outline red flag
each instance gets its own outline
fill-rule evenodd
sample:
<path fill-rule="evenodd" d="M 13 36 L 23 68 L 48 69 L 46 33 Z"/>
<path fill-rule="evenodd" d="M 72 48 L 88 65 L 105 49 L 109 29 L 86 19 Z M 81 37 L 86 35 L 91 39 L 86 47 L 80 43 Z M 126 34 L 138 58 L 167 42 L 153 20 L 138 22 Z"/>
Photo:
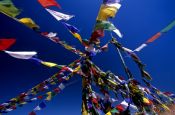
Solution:
<path fill-rule="evenodd" d="M 108 49 L 108 43 L 106 44 L 100 48 L 102 51 L 107 51 Z"/>
<path fill-rule="evenodd" d="M 59 8 L 61 8 L 61 6 L 54 0 L 38 0 L 39 3 L 45 8 L 53 6 L 55 6 Z"/>
<path fill-rule="evenodd" d="M 92 34 L 90 40 L 90 42 L 95 42 L 97 44 L 101 43 L 100 42 L 99 38 L 102 37 L 104 37 L 104 30 L 100 29 L 99 30 L 95 30 Z"/>
<path fill-rule="evenodd" d="M 98 30 L 96 30 L 92 33 L 91 38 L 91 39 L 95 39 L 100 37 L 104 37 L 104 30 L 100 29 Z"/>
<path fill-rule="evenodd" d="M 123 106 L 120 104 L 116 106 L 116 109 L 120 111 L 121 112 L 125 111 L 124 110 Z"/>
<path fill-rule="evenodd" d="M 159 32 L 159 33 L 156 34 L 148 40 L 147 39 L 146 43 L 150 43 L 157 39 L 158 38 L 163 34 Z"/>
<path fill-rule="evenodd" d="M 33 111 L 28 114 L 29 115 L 35 115 L 37 114 Z"/>
<path fill-rule="evenodd" d="M 15 43 L 16 41 L 16 40 L 12 38 L 10 39 L 0 39 L 0 51 L 6 50 L 7 49 Z"/>

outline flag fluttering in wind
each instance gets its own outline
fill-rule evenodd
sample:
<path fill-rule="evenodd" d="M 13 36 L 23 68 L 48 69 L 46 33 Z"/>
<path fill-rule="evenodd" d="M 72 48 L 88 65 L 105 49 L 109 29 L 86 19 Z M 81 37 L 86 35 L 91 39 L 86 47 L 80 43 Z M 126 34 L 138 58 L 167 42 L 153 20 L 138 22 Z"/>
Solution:
<path fill-rule="evenodd" d="M 0 12 L 2 12 L 7 15 L 14 18 L 15 17 L 20 14 L 20 10 L 14 6 L 14 5 L 11 0 L 1 0 L 0 3 Z"/>
<path fill-rule="evenodd" d="M 59 65 L 55 63 L 51 62 L 44 61 L 40 59 L 36 58 L 32 58 L 34 57 L 30 58 L 30 59 L 35 61 L 43 65 L 51 68 L 55 67 L 61 69 L 67 66 L 63 65 Z"/>
<path fill-rule="evenodd" d="M 55 6 L 59 8 L 61 8 L 60 4 L 57 3 L 56 0 L 38 0 L 39 3 L 45 8 L 52 7 L 50 6 Z"/>
<path fill-rule="evenodd" d="M 117 34 L 120 38 L 122 38 L 122 34 L 120 32 L 114 25 L 115 24 L 113 24 L 108 21 L 97 21 L 95 26 L 95 30 L 102 29 L 110 31 L 112 31 Z"/>
<path fill-rule="evenodd" d="M 120 1 L 122 0 L 103 0 L 103 4 L 105 4 L 106 6 L 117 7 L 115 8 L 120 9 L 121 6 Z"/>
<path fill-rule="evenodd" d="M 46 106 L 45 102 L 42 102 L 33 110 L 38 111 L 44 109 Z"/>
<path fill-rule="evenodd" d="M 142 44 L 133 51 L 135 51 L 139 52 L 140 51 L 144 48 L 149 44 L 153 42 L 164 34 L 171 30 L 174 26 L 175 28 L 175 20 L 172 22 L 167 26 L 159 32 L 157 33 L 146 41 L 146 42 Z"/>
<path fill-rule="evenodd" d="M 19 22 L 23 23 L 23 24 L 32 29 L 39 29 L 39 26 L 30 18 L 22 18 L 18 20 L 20 21 Z"/>
<path fill-rule="evenodd" d="M 98 15 L 97 18 L 97 20 L 102 21 L 107 21 L 109 17 L 110 18 L 114 18 L 115 17 L 115 13 L 116 14 L 118 9 L 117 8 L 113 6 L 109 6 L 102 4 Z"/>
<path fill-rule="evenodd" d="M 74 26 L 64 22 L 61 23 L 67 28 L 70 33 L 82 43 L 82 39 L 79 33 L 78 35 L 78 32 L 81 31 Z"/>
<path fill-rule="evenodd" d="M 12 38 L 7 39 L 5 38 L 1 39 L 0 40 L 0 51 L 6 50 L 12 46 L 16 41 L 16 39 Z"/>
<path fill-rule="evenodd" d="M 15 58 L 20 59 L 30 59 L 38 53 L 34 51 L 27 52 L 26 50 L 25 52 L 23 51 L 18 52 L 14 51 L 3 51 L 6 53 Z"/>
<path fill-rule="evenodd" d="M 69 20 L 75 16 L 73 15 L 69 15 L 56 11 L 49 9 L 46 8 L 46 9 L 55 19 L 59 21 L 62 20 L 68 21 Z"/>

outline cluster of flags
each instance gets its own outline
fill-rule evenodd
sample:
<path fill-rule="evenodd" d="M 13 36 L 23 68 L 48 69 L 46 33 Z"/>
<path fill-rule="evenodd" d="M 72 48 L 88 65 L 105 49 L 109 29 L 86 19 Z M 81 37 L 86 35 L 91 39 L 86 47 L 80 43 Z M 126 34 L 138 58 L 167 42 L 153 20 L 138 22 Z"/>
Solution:
<path fill-rule="evenodd" d="M 6 113 L 14 110 L 18 107 L 29 103 L 38 100 L 42 100 L 28 115 L 36 115 L 36 112 L 46 108 L 48 102 L 50 101 L 66 87 L 70 85 L 69 80 L 76 74 L 82 77 L 82 109 L 81 113 L 84 115 L 89 115 L 91 114 L 96 115 L 107 114 L 105 115 L 122 114 L 126 115 L 131 114 L 159 114 L 164 111 L 171 111 L 168 107 L 175 104 L 175 95 L 170 92 L 163 92 L 158 89 L 149 83 L 152 79 L 149 73 L 145 70 L 145 66 L 139 58 L 134 52 L 139 51 L 144 48 L 147 44 L 152 42 L 158 38 L 163 34 L 167 32 L 172 29 L 175 25 L 175 20 L 165 28 L 152 37 L 145 43 L 133 51 L 127 48 L 122 46 L 111 34 L 112 39 L 103 46 L 99 47 L 100 42 L 99 38 L 104 37 L 104 30 L 110 31 L 116 33 L 122 39 L 122 35 L 119 30 L 115 27 L 113 23 L 109 21 L 109 18 L 114 18 L 121 6 L 121 0 L 103 0 L 103 4 L 101 6 L 97 17 L 95 26 L 89 40 L 82 39 L 79 33 L 81 31 L 74 26 L 66 22 L 75 16 L 66 14 L 50 9 L 50 7 L 57 7 L 61 9 L 61 5 L 55 1 L 57 0 L 38 0 L 42 7 L 58 21 L 63 24 L 66 29 L 76 38 L 83 44 L 85 48 L 85 52 L 82 52 L 74 47 L 61 40 L 57 37 L 57 33 L 51 32 L 41 32 L 39 29 L 41 28 L 30 18 L 23 18 L 17 19 L 16 16 L 20 15 L 20 10 L 15 7 L 11 0 L 0 0 L 0 11 L 8 16 L 25 25 L 31 29 L 37 32 L 41 35 L 51 40 L 56 43 L 62 45 L 66 49 L 81 57 L 68 65 L 58 65 L 57 63 L 53 62 L 44 61 L 36 57 L 37 53 L 36 51 L 8 51 L 17 40 L 13 38 L 0 38 L 0 51 L 6 53 L 10 56 L 18 59 L 29 60 L 39 63 L 44 66 L 51 68 L 55 67 L 59 69 L 59 71 L 44 81 L 32 88 L 27 91 L 22 93 L 16 97 L 11 99 L 0 105 L 0 113 Z M 107 50 L 109 44 L 113 44 L 116 48 L 118 52 L 123 66 L 128 77 L 128 79 L 125 79 L 119 75 L 117 75 L 110 71 L 103 71 L 96 65 L 92 61 L 92 59 L 96 54 Z M 136 80 L 130 70 L 127 66 L 125 61 L 122 55 L 122 52 L 128 54 L 134 62 L 138 65 L 138 69 L 139 69 L 142 76 L 142 80 L 145 85 L 141 85 L 141 83 Z M 99 90 L 101 94 L 96 92 L 92 85 L 95 85 Z"/>
<path fill-rule="evenodd" d="M 63 67 L 58 69 L 60 69 L 60 71 L 56 73 L 52 76 L 42 82 L 34 87 L 25 92 L 22 93 L 16 97 L 11 99 L 10 100 L 6 102 L 1 104 L 0 107 L 0 113 L 6 113 L 15 110 L 16 108 L 29 103 L 39 100 L 41 100 L 41 103 L 35 107 L 31 113 L 29 113 L 30 115 L 35 114 L 37 113 L 35 112 L 43 109 L 46 107 L 46 103 L 47 103 L 50 101 L 66 87 L 72 84 L 64 81 L 68 81 L 72 76 L 72 74 L 77 72 L 78 71 L 77 67 L 76 62 L 79 62 L 79 60 L 76 60 L 67 66 L 61 66 Z M 48 62 L 45 62 L 46 63 L 42 65 L 45 65 L 49 67 L 52 67 L 53 64 Z M 44 61 L 39 60 L 42 62 L 44 62 Z"/>
<path fill-rule="evenodd" d="M 77 28 L 72 25 L 69 24 L 64 21 L 67 21 L 74 17 L 74 15 L 70 15 L 59 12 L 54 10 L 48 9 L 48 7 L 53 6 L 59 6 L 58 3 L 57 4 L 55 0 L 48 1 L 50 0 L 38 0 L 41 5 L 46 9 L 46 12 L 47 10 L 49 14 L 50 13 L 56 20 L 61 22 L 72 35 L 76 38 L 82 43 L 82 39 L 79 33 L 78 34 L 79 30 Z"/>
<path fill-rule="evenodd" d="M 104 35 L 104 30 L 112 31 L 117 34 L 121 39 L 122 37 L 122 35 L 119 30 L 115 27 L 113 23 L 109 22 L 109 18 L 114 18 L 116 14 L 120 8 L 121 7 L 120 0 L 103 0 L 103 4 L 101 5 L 96 21 L 97 19 L 95 26 L 95 27 L 92 33 L 90 40 L 90 42 L 97 44 L 99 44 L 100 43 L 99 38 L 103 37 Z"/>

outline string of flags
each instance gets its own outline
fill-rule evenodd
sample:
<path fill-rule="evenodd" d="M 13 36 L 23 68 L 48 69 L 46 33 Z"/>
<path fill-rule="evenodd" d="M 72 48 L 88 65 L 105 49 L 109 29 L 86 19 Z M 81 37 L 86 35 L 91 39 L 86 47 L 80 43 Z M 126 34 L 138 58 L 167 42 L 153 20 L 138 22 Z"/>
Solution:
<path fill-rule="evenodd" d="M 153 42 L 160 37 L 169 31 L 174 27 L 175 27 L 175 20 L 172 21 L 172 22 L 159 32 L 157 33 L 146 41 L 146 42 L 142 44 L 137 48 L 133 51 L 135 51 L 138 52 L 142 50 L 144 48 L 149 44 Z"/>
<path fill-rule="evenodd" d="M 73 15 L 64 14 L 64 13 L 49 9 L 51 7 L 58 7 L 60 10 L 61 8 L 60 4 L 55 1 L 57 0 L 38 0 L 41 6 L 58 21 L 76 38 L 77 38 L 84 47 L 84 51 L 81 51 L 70 45 L 64 41 L 60 40 L 56 33 L 52 32 L 41 32 L 39 26 L 32 19 L 27 17 L 18 19 L 15 17 L 20 14 L 20 10 L 13 4 L 11 0 L 0 0 L 0 11 L 4 14 L 17 22 L 22 24 L 50 40 L 62 46 L 69 51 L 70 51 L 79 56 L 80 58 L 67 65 L 60 65 L 54 62 L 45 61 L 40 59 L 35 55 L 40 55 L 35 51 L 11 51 L 8 49 L 13 49 L 12 45 L 15 45 L 16 39 L 12 38 L 0 38 L 0 51 L 5 53 L 14 58 L 26 60 L 33 60 L 33 61 L 49 68 L 53 68 L 54 67 L 60 70 L 50 77 L 27 91 L 22 93 L 15 97 L 1 104 L 0 105 L 0 113 L 7 113 L 12 111 L 22 106 L 40 99 L 40 103 L 28 114 L 31 115 L 36 115 L 36 111 L 37 112 L 47 107 L 47 103 L 50 101 L 66 87 L 75 83 L 70 81 L 75 75 L 79 75 L 82 80 L 82 106 L 81 111 L 82 115 L 114 115 L 118 114 L 129 115 L 153 115 L 160 114 L 164 112 L 171 113 L 171 108 L 175 103 L 175 94 L 168 92 L 163 92 L 155 87 L 150 83 L 152 79 L 151 75 L 145 70 L 145 66 L 140 59 L 136 54 L 135 51 L 139 52 L 141 50 L 148 44 L 159 38 L 162 35 L 166 33 L 170 30 L 175 26 L 175 20 L 171 23 L 165 28 L 146 41 L 146 42 L 134 50 L 134 51 L 130 49 L 125 47 L 120 43 L 117 40 L 112 34 L 113 31 L 120 39 L 124 36 L 121 33 L 109 19 L 114 18 L 121 6 L 121 0 L 104 0 L 100 8 L 97 16 L 95 25 L 89 40 L 83 39 L 79 33 L 80 31 L 74 26 L 66 22 L 75 16 Z M 115 74 L 109 70 L 105 71 L 101 70 L 92 60 L 98 53 L 102 53 L 108 50 L 108 46 L 111 44 L 114 45 L 118 53 L 127 77 L 123 77 L 119 74 Z M 139 82 L 135 77 L 128 66 L 123 56 L 123 53 L 126 53 L 137 65 L 140 72 L 142 81 L 143 81 L 144 85 Z M 100 38 L 105 36 L 104 31 L 110 31 L 111 35 L 111 40 L 101 47 L 100 46 Z M 99 89 L 100 93 L 97 93 L 93 85 L 98 89 Z"/>

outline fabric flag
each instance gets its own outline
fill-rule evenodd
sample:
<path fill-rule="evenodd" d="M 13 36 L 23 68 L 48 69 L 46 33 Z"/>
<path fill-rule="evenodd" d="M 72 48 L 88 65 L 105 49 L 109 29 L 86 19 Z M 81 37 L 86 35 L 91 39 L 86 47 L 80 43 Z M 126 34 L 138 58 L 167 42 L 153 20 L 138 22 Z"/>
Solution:
<path fill-rule="evenodd" d="M 49 32 L 41 32 L 41 35 L 45 37 L 50 39 L 52 41 L 56 43 L 59 43 L 60 41 L 58 36 L 57 38 L 57 33 Z"/>
<path fill-rule="evenodd" d="M 79 66 L 74 69 L 73 72 L 73 73 L 77 73 L 81 68 L 80 64 Z"/>
<path fill-rule="evenodd" d="M 49 32 L 47 35 L 47 37 L 52 38 L 57 36 L 57 33 Z"/>
<path fill-rule="evenodd" d="M 20 14 L 20 10 L 15 7 L 11 0 L 1 0 L 0 3 L 0 12 L 2 12 L 10 16 L 11 17 L 15 17 Z"/>
<path fill-rule="evenodd" d="M 97 17 L 97 20 L 102 21 L 107 21 L 109 17 L 110 18 L 114 18 L 116 14 L 118 9 L 117 8 L 113 6 L 109 6 L 102 4 Z"/>
<path fill-rule="evenodd" d="M 58 87 L 62 90 L 66 87 L 65 86 L 62 82 Z"/>
<path fill-rule="evenodd" d="M 170 92 L 162 92 L 167 96 L 173 96 L 174 94 Z"/>
<path fill-rule="evenodd" d="M 16 41 L 16 39 L 10 38 L 8 39 L 0 39 L 0 51 L 6 50 L 7 49 L 13 45 Z"/>
<path fill-rule="evenodd" d="M 47 92 L 47 96 L 46 100 L 49 101 L 52 99 L 52 92 Z"/>
<path fill-rule="evenodd" d="M 141 72 L 143 77 L 147 79 L 148 80 L 152 80 L 152 78 L 149 74 L 149 73 L 143 70 Z"/>
<path fill-rule="evenodd" d="M 175 20 L 172 22 L 167 26 L 159 32 L 157 33 L 146 41 L 146 42 L 141 45 L 134 50 L 135 51 L 139 52 L 140 51 L 148 45 L 148 44 L 153 42 L 164 34 L 171 30 L 175 25 Z"/>
<path fill-rule="evenodd" d="M 112 31 L 117 34 L 120 38 L 122 38 L 122 34 L 120 32 L 114 25 L 115 24 L 113 24 L 108 21 L 97 21 L 96 23 L 95 30 L 102 29 L 110 31 Z"/>
<path fill-rule="evenodd" d="M 156 34 L 152 37 L 146 41 L 147 44 L 152 42 L 158 38 L 163 34 L 159 32 L 159 33 Z"/>
<path fill-rule="evenodd" d="M 35 115 L 37 114 L 33 111 L 28 114 L 30 115 Z"/>
<path fill-rule="evenodd" d="M 46 106 L 45 102 L 41 102 L 34 110 L 35 111 L 39 111 L 45 108 Z"/>
<path fill-rule="evenodd" d="M 59 8 L 61 8 L 60 4 L 57 3 L 56 0 L 38 0 L 39 3 L 45 8 L 53 6 L 55 6 Z"/>
<path fill-rule="evenodd" d="M 115 8 L 120 9 L 121 6 L 120 1 L 122 0 L 103 0 L 103 4 L 105 4 L 106 6 L 117 7 Z"/>
<path fill-rule="evenodd" d="M 75 16 L 73 15 L 69 15 L 58 12 L 53 10 L 49 9 L 46 8 L 46 9 L 55 19 L 59 21 L 62 20 L 68 21 L 69 20 Z"/>
<path fill-rule="evenodd" d="M 140 51 L 148 45 L 144 43 L 145 44 L 140 45 L 139 47 L 134 50 L 135 51 L 139 52 Z"/>
<path fill-rule="evenodd" d="M 81 34 L 75 33 L 73 33 L 71 32 L 74 37 L 77 38 L 82 44 L 82 39 L 80 35 Z"/>
<path fill-rule="evenodd" d="M 100 48 L 102 51 L 107 51 L 108 49 L 108 44 L 110 43 L 108 43 L 106 44 Z"/>
<path fill-rule="evenodd" d="M 61 65 L 55 64 L 57 63 L 43 61 L 37 58 L 29 58 L 32 60 L 36 61 L 45 66 L 52 68 L 52 67 L 56 67 L 60 69 L 63 69 L 61 68 L 65 67 L 65 65 Z"/>
<path fill-rule="evenodd" d="M 104 37 L 104 30 L 103 29 L 100 29 L 96 30 L 92 33 L 91 38 L 92 39 L 101 38 L 99 37 Z"/>
<path fill-rule="evenodd" d="M 146 105 L 152 105 L 152 102 L 148 99 L 144 97 L 143 98 L 143 103 Z"/>
<path fill-rule="evenodd" d="M 122 106 L 124 109 L 125 111 L 129 105 L 129 109 L 132 114 L 136 113 L 138 110 L 136 106 L 132 104 L 128 105 L 130 104 L 128 102 L 124 100 L 125 101 L 122 101 L 120 105 L 122 105 Z"/>
<path fill-rule="evenodd" d="M 41 65 L 42 64 L 49 67 L 56 67 L 57 65 L 57 64 L 50 62 L 41 61 Z"/>
<path fill-rule="evenodd" d="M 95 42 L 96 44 L 100 43 L 100 42 L 99 38 L 104 37 L 104 30 L 102 29 L 97 29 L 99 30 L 95 30 L 92 34 L 90 40 L 90 42 Z"/>
<path fill-rule="evenodd" d="M 67 23 L 63 22 L 62 23 L 67 29 L 73 33 L 76 33 L 80 31 L 81 30 L 79 30 L 75 27 Z"/>
<path fill-rule="evenodd" d="M 71 34 L 72 32 L 72 35 L 76 38 L 82 43 L 82 39 L 80 35 L 77 33 L 81 30 L 79 30 L 75 27 L 67 23 L 63 22 L 61 23 L 68 29 Z"/>
<path fill-rule="evenodd" d="M 164 33 L 165 33 L 171 30 L 175 25 L 175 20 L 172 22 L 166 27 L 159 32 Z"/>
<path fill-rule="evenodd" d="M 15 58 L 20 59 L 29 59 L 36 55 L 38 53 L 34 51 L 30 52 L 22 52 L 24 51 L 18 52 L 10 51 L 6 51 L 4 52 Z"/>
<path fill-rule="evenodd" d="M 22 18 L 18 20 L 20 21 L 19 22 L 23 23 L 23 24 L 32 29 L 39 29 L 39 26 L 30 18 Z"/>
<path fill-rule="evenodd" d="M 114 114 L 120 114 L 118 110 L 115 108 L 111 110 L 111 113 Z"/>
<path fill-rule="evenodd" d="M 119 3 L 122 1 L 120 0 L 103 0 L 103 4 L 108 4 Z"/>
<path fill-rule="evenodd" d="M 49 62 L 41 61 L 41 65 L 42 64 L 49 67 L 56 67 L 60 69 L 61 69 L 66 66 L 64 65 L 59 65 L 55 63 Z"/>

